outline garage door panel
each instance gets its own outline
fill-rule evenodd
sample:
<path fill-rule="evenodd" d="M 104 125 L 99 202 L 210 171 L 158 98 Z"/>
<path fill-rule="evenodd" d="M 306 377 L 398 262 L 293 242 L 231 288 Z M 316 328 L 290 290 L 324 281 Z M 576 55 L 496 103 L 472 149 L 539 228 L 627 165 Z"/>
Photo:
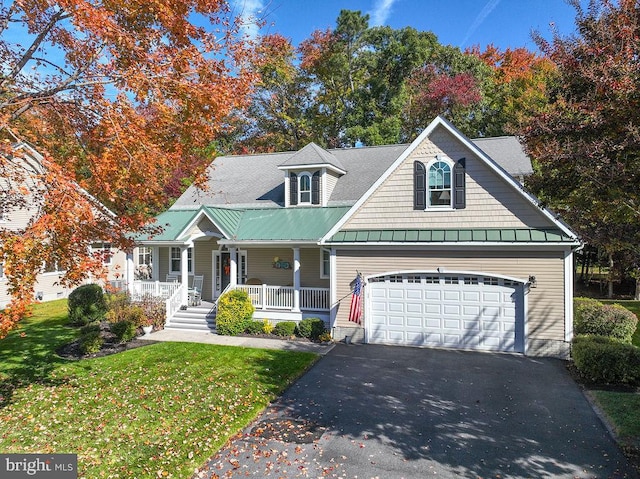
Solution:
<path fill-rule="evenodd" d="M 412 302 L 406 304 L 406 312 L 409 314 L 422 314 L 423 312 L 423 304 L 421 303 L 416 303 Z"/>
<path fill-rule="evenodd" d="M 463 323 L 463 327 L 465 331 L 480 331 L 480 321 L 478 320 L 464 320 Z"/>
<path fill-rule="evenodd" d="M 490 350 L 511 351 L 516 350 L 516 337 L 519 333 L 518 343 L 524 344 L 522 337 L 523 326 L 516 327 L 516 320 L 523 321 L 522 317 L 517 317 L 522 311 L 522 288 L 503 285 L 501 280 L 485 281 L 486 276 L 458 276 L 447 274 L 447 278 L 429 273 L 423 281 L 403 282 L 370 282 L 371 330 L 368 341 L 397 344 Z"/>
<path fill-rule="evenodd" d="M 461 299 L 461 291 L 456 291 L 447 290 L 443 291 L 443 299 L 445 302 L 448 301 L 452 301 L 459 302 Z"/>
<path fill-rule="evenodd" d="M 462 322 L 461 320 L 451 319 L 444 319 L 443 325 L 444 329 L 447 329 L 460 330 L 462 326 Z"/>
<path fill-rule="evenodd" d="M 421 301 L 423 297 L 422 292 L 422 290 L 418 289 L 407 289 L 405 292 L 405 298 L 408 300 L 416 300 Z"/>

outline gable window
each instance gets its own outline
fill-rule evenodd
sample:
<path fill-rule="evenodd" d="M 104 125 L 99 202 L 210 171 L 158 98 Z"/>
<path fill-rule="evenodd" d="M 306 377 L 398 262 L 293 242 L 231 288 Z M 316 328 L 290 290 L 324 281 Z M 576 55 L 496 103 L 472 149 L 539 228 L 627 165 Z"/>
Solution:
<path fill-rule="evenodd" d="M 321 248 L 321 254 L 320 259 L 321 263 L 320 268 L 320 278 L 330 278 L 330 264 L 331 250 L 327 248 Z"/>
<path fill-rule="evenodd" d="M 451 205 L 451 168 L 448 164 L 442 161 L 437 161 L 429 167 L 428 176 L 428 206 L 432 207 L 449 206 Z"/>
<path fill-rule="evenodd" d="M 431 208 L 438 209 L 461 209 L 466 207 L 465 186 L 465 157 L 454 164 L 437 157 L 426 167 L 421 161 L 414 161 L 414 210 L 422 210 Z"/>
<path fill-rule="evenodd" d="M 177 247 L 171 247 L 170 256 L 170 273 L 181 273 L 181 248 Z M 187 254 L 188 255 L 187 262 L 187 270 L 190 275 L 193 271 L 193 249 L 188 247 Z"/>

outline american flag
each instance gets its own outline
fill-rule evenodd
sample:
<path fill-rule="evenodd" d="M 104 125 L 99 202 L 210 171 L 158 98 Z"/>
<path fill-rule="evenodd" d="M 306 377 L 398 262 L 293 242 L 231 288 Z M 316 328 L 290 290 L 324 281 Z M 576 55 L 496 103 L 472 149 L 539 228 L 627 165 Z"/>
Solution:
<path fill-rule="evenodd" d="M 354 285 L 352 293 L 350 309 L 349 316 L 349 320 L 358 324 L 361 324 L 362 316 L 362 281 L 359 273 L 354 281 Z"/>

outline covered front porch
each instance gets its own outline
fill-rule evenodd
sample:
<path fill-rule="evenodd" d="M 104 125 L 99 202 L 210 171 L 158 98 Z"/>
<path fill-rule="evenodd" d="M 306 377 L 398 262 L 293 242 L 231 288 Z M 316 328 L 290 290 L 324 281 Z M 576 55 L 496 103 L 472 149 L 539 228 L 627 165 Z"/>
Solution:
<path fill-rule="evenodd" d="M 300 214 L 281 210 L 260 210 L 243 212 L 229 209 L 202 207 L 196 210 L 169 210 L 158 217 L 158 223 L 166 226 L 162 232 L 137 238 L 138 244 L 127 259 L 127 287 L 132 295 L 149 294 L 163 297 L 167 302 L 167 315 L 169 322 L 179 310 L 191 307 L 195 278 L 200 278 L 198 294 L 201 300 L 212 303 L 215 309 L 219 297 L 226 291 L 240 289 L 247 292 L 255 308 L 255 319 L 290 320 L 298 321 L 306 317 L 320 317 L 328 323 L 331 309 L 331 273 L 332 251 L 317 244 L 318 233 L 313 226 L 324 221 L 301 221 Z"/>

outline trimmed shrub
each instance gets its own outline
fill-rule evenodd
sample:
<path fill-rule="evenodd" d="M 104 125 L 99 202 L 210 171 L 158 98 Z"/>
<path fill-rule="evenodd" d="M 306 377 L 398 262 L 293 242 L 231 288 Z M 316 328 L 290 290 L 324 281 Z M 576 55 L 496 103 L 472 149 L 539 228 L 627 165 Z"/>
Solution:
<path fill-rule="evenodd" d="M 281 321 L 275 325 L 273 330 L 273 334 L 284 337 L 289 337 L 294 336 L 296 328 L 296 323 L 292 321 Z"/>
<path fill-rule="evenodd" d="M 79 348 L 83 354 L 88 354 L 97 353 L 101 348 L 104 343 L 104 339 L 101 335 L 99 330 L 82 335 L 79 339 Z"/>
<path fill-rule="evenodd" d="M 113 293 L 106 296 L 107 310 L 105 317 L 110 323 L 115 323 L 121 321 L 126 320 L 127 308 L 131 305 L 130 296 L 126 293 Z"/>
<path fill-rule="evenodd" d="M 102 319 L 107 311 L 107 307 L 105 297 L 102 288 L 96 284 L 89 284 L 80 286 L 71 292 L 68 299 L 68 304 L 69 320 L 71 324 L 80 325 L 85 325 Z"/>
<path fill-rule="evenodd" d="M 594 383 L 618 385 L 640 385 L 640 348 L 609 338 L 601 336 L 575 336 L 572 345 L 572 356 L 575 364 L 581 376 L 587 381 Z"/>
<path fill-rule="evenodd" d="M 132 322 L 128 321 L 119 321 L 110 325 L 111 332 L 115 335 L 118 342 L 123 343 L 130 341 L 136 337 L 137 331 L 137 325 Z"/>
<path fill-rule="evenodd" d="M 264 325 L 262 321 L 258 321 L 254 320 L 248 322 L 246 327 L 245 330 L 246 333 L 256 335 L 263 334 L 264 332 Z"/>
<path fill-rule="evenodd" d="M 326 330 L 319 336 L 318 340 L 322 342 L 331 342 L 332 340 L 331 333 L 327 330 Z"/>
<path fill-rule="evenodd" d="M 274 327 L 273 323 L 269 320 L 265 318 L 262 320 L 263 326 L 263 330 L 265 334 L 271 334 L 273 331 Z"/>
<path fill-rule="evenodd" d="M 579 335 L 593 335 L 604 336 L 630 344 L 632 340 L 632 336 L 636 329 L 638 320 L 634 314 L 619 304 L 605 305 L 595 300 L 591 300 L 586 298 L 582 298 L 576 303 L 574 303 L 575 308 L 574 321 L 574 332 Z"/>
<path fill-rule="evenodd" d="M 296 331 L 299 336 L 313 340 L 317 340 L 325 331 L 325 325 L 323 320 L 319 318 L 316 317 L 312 318 L 306 318 L 302 320 L 298 323 Z"/>
<path fill-rule="evenodd" d="M 97 323 L 93 323 L 83 326 L 80 330 L 80 336 L 95 332 L 96 331 L 100 332 L 100 324 L 96 322 Z"/>
<path fill-rule="evenodd" d="M 239 290 L 233 290 L 222 296 L 219 301 L 216 317 L 216 330 L 219 335 L 226 335 L 235 336 L 243 332 L 246 328 L 253 315 L 254 308 L 247 293 Z"/>

